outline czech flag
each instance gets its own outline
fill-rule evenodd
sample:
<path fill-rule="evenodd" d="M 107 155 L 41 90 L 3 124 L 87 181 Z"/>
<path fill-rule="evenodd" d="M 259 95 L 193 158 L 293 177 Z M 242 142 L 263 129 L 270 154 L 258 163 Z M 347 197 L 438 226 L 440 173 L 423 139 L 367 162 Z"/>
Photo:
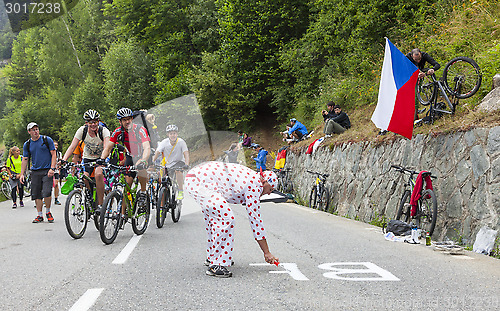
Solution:
<path fill-rule="evenodd" d="M 413 63 L 386 38 L 385 55 L 382 70 L 377 107 L 372 116 L 371 120 L 378 128 L 400 134 L 408 139 L 412 138 L 415 107 L 415 87 L 417 82 L 419 70 Z"/>

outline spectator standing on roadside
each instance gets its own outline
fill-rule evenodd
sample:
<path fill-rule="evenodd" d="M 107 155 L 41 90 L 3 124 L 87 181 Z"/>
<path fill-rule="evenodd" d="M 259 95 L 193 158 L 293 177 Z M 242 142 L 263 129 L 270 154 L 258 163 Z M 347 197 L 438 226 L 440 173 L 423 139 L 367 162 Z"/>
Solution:
<path fill-rule="evenodd" d="M 11 189 L 11 197 L 13 201 L 13 205 L 12 208 L 18 208 L 16 203 L 17 199 L 17 193 L 19 192 L 20 207 L 24 207 L 23 199 L 24 195 L 24 185 L 20 182 L 20 178 L 22 163 L 22 158 L 20 155 L 20 150 L 17 146 L 13 146 L 9 151 L 9 156 L 7 160 L 6 165 L 9 175 L 9 181 Z"/>
<path fill-rule="evenodd" d="M 56 155 L 53 140 L 49 137 L 44 135 L 40 135 L 38 125 L 32 122 L 27 125 L 27 130 L 31 138 L 24 143 L 23 148 L 23 153 L 22 166 L 20 178 L 21 183 L 24 183 L 24 176 L 30 159 L 32 163 L 31 170 L 31 197 L 35 202 L 38 215 L 33 221 L 33 223 L 39 223 L 44 221 L 42 209 L 42 198 L 45 203 L 47 220 L 52 223 L 54 219 L 50 211 L 53 180 L 56 164 Z"/>
<path fill-rule="evenodd" d="M 324 134 L 326 134 L 326 137 L 330 137 L 333 133 L 338 134 L 342 133 L 351 127 L 350 120 L 346 113 L 342 111 L 341 107 L 338 105 L 334 105 L 333 101 L 327 104 L 329 111 L 323 110 L 322 114 L 325 122 L 324 130 Z"/>
<path fill-rule="evenodd" d="M 263 169 L 261 170 L 266 170 L 267 155 L 268 153 L 263 147 L 259 146 L 258 146 L 256 150 L 257 150 L 257 157 L 256 157 L 252 159 L 256 161 L 256 166 L 257 170 Z"/>

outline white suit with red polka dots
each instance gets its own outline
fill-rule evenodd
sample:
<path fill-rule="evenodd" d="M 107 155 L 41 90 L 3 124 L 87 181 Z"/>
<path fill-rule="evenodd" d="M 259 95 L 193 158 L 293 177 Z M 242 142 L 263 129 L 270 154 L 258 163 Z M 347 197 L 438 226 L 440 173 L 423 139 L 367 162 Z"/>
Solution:
<path fill-rule="evenodd" d="M 234 239 L 234 214 L 228 203 L 235 204 L 245 203 L 251 227 L 256 240 L 266 239 L 266 234 L 260 214 L 260 198 L 263 188 L 259 173 L 247 167 L 238 164 L 217 162 L 206 162 L 190 170 L 186 175 L 184 188 L 202 208 L 205 220 L 208 238 L 207 243 L 207 257 L 212 264 L 226 266 L 231 265 Z"/>

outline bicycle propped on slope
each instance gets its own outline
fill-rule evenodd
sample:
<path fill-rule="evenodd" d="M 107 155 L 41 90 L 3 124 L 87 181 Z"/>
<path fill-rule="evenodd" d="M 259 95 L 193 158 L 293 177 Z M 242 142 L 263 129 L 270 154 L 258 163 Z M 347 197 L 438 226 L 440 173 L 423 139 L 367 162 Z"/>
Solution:
<path fill-rule="evenodd" d="M 428 107 L 425 117 L 415 122 L 418 127 L 424 123 L 431 124 L 437 119 L 446 114 L 454 114 L 458 105 L 459 100 L 468 98 L 474 95 L 480 88 L 482 77 L 479 67 L 475 61 L 467 57 L 456 57 L 447 63 L 444 69 L 442 78 L 438 80 L 434 74 L 425 76 L 419 79 L 416 86 L 416 95 L 419 102 L 423 105 Z"/>

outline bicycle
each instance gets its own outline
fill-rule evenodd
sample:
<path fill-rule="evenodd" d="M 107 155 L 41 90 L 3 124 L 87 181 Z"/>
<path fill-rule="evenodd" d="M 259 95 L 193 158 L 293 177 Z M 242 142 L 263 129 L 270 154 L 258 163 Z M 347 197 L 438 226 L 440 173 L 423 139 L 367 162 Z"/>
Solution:
<path fill-rule="evenodd" d="M 396 216 L 396 220 L 401 220 L 407 223 L 413 218 L 417 227 L 421 229 L 423 233 L 428 232 L 431 237 L 435 228 L 437 217 L 437 199 L 435 193 L 430 189 L 423 190 L 421 196 L 417 202 L 416 212 L 414 216 L 411 216 L 411 209 L 410 200 L 416 181 L 416 176 L 420 173 L 415 171 L 395 165 L 391 165 L 391 168 L 393 168 L 400 173 L 409 175 L 408 181 L 404 185 L 404 189 L 403 194 L 399 203 L 399 207 Z M 421 175 L 425 177 L 429 176 L 434 179 L 438 177 L 433 176 L 431 172 L 426 172 Z"/>
<path fill-rule="evenodd" d="M 307 169 L 307 172 L 316 176 L 315 183 L 311 190 L 309 201 L 309 207 L 313 209 L 319 209 L 317 210 L 327 211 L 330 203 L 330 198 L 329 189 L 325 186 L 327 177 L 330 175 L 311 171 Z"/>
<path fill-rule="evenodd" d="M 444 69 L 442 78 L 439 81 L 434 74 L 425 76 L 418 79 L 416 86 L 416 95 L 419 102 L 423 105 L 429 107 L 424 118 L 416 121 L 417 126 L 422 125 L 422 123 L 433 124 L 434 121 L 445 114 L 454 114 L 460 98 L 465 99 L 474 95 L 478 90 L 481 84 L 482 78 L 479 67 L 475 61 L 467 57 L 456 57 L 447 63 Z M 438 101 L 439 93 L 445 102 Z"/>
<path fill-rule="evenodd" d="M 293 183 L 289 177 L 291 170 L 291 168 L 284 168 L 280 169 L 273 169 L 273 170 L 276 174 L 278 178 L 278 183 L 277 190 L 285 194 L 289 193 L 289 194 L 293 193 L 294 188 Z"/>
<path fill-rule="evenodd" d="M 0 178 L 1 184 L 0 186 L 2 194 L 4 195 L 7 200 L 10 200 L 11 198 L 11 189 L 9 180 L 9 176 L 7 172 L 8 171 L 2 171 L 0 174 Z"/>
<path fill-rule="evenodd" d="M 99 230 L 99 214 L 100 212 L 97 207 L 96 192 L 96 183 L 94 179 L 84 174 L 84 164 L 65 163 L 66 168 L 74 167 L 76 169 L 75 174 L 78 179 L 74 186 L 74 190 L 69 193 L 65 204 L 64 215 L 66 228 L 70 236 L 75 239 L 81 238 L 85 233 L 89 219 L 92 218 L 96 229 Z M 89 187 L 85 184 L 88 183 Z"/>
<path fill-rule="evenodd" d="M 134 166 L 119 166 L 108 164 L 106 166 L 117 170 L 118 180 L 114 182 L 113 190 L 106 195 L 100 213 L 100 218 L 99 229 L 101 240 L 107 245 L 113 243 L 118 235 L 118 231 L 131 219 L 132 229 L 136 235 L 142 235 L 146 230 L 149 222 L 150 214 L 150 198 L 148 194 L 145 203 L 139 206 L 137 198 L 138 179 L 135 177 L 132 187 L 127 184 L 125 177 L 125 173 L 132 172 L 137 172 Z M 122 218 L 122 201 L 125 205 L 125 214 Z"/>
<path fill-rule="evenodd" d="M 154 209 L 156 208 L 158 199 L 158 195 L 160 187 L 160 176 L 158 170 L 162 166 L 156 166 L 155 164 L 154 168 L 151 168 L 147 170 L 148 175 L 147 192 L 150 197 L 151 203 L 151 208 Z"/>
<path fill-rule="evenodd" d="M 165 168 L 165 176 L 162 177 L 161 182 L 161 187 L 158 193 L 157 209 L 156 218 L 157 227 L 162 228 L 164 224 L 167 212 L 170 211 L 172 220 L 175 224 L 180 220 L 182 205 L 182 200 L 177 200 L 178 187 L 175 176 L 176 171 L 184 171 L 186 168 L 173 167 L 169 169 Z M 174 173 L 169 175 L 169 170 Z M 173 175 L 171 178 L 170 175 Z"/>

